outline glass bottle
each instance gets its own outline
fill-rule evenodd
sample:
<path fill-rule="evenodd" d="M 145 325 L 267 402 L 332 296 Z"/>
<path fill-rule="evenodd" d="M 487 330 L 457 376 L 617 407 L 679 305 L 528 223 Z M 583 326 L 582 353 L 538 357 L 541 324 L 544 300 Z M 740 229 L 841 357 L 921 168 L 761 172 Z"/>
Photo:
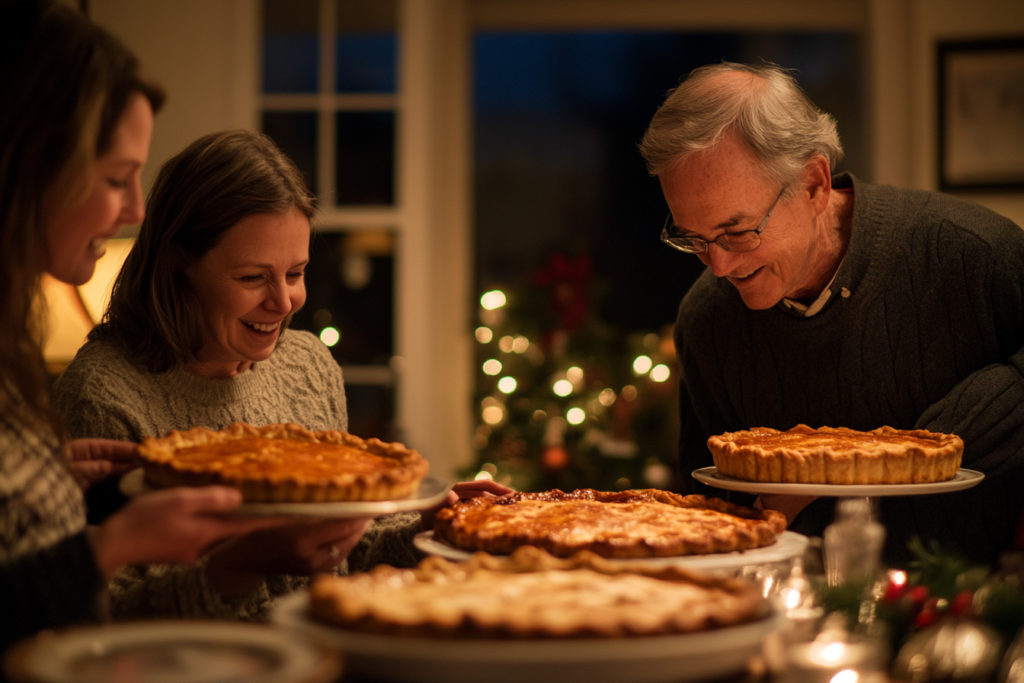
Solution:
<path fill-rule="evenodd" d="M 871 498 L 845 498 L 839 500 L 836 510 L 836 521 L 825 529 L 824 540 L 825 569 L 829 587 L 849 582 L 855 582 L 870 585 L 877 579 L 881 566 L 881 554 L 885 536 L 885 527 L 874 519 Z"/>

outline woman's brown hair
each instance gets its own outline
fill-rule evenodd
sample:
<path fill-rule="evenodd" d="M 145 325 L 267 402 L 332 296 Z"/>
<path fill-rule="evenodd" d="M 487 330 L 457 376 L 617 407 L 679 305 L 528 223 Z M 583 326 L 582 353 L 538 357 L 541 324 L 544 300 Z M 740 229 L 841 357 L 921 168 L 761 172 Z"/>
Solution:
<path fill-rule="evenodd" d="M 155 374 L 195 359 L 206 337 L 199 292 L 194 291 L 186 275 L 186 269 L 213 249 L 229 229 L 247 217 L 260 214 L 278 214 L 297 208 L 312 220 L 317 206 L 298 168 L 267 136 L 246 130 L 231 130 L 205 135 L 163 165 L 148 198 L 145 217 L 138 238 L 115 281 L 104 322 L 93 330 L 89 338 L 113 341 L 129 357 Z"/>
<path fill-rule="evenodd" d="M 56 3 L 33 0 L 7 0 L 0 2 L 0 222 L 0 412 L 13 414 L 29 428 L 40 424 L 57 425 L 48 400 L 48 380 L 39 343 L 39 311 L 33 307 L 47 258 L 46 218 L 80 200 L 88 188 L 88 168 L 111 144 L 114 131 L 133 93 L 143 93 L 156 111 L 164 99 L 160 90 L 140 79 L 138 60 L 118 40 L 73 9 Z"/>

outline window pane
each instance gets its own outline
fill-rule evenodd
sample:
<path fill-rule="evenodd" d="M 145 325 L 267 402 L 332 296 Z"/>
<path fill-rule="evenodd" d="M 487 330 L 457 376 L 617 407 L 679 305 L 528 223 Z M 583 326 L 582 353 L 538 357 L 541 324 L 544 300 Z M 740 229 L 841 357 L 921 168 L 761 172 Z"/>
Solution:
<path fill-rule="evenodd" d="M 399 435 L 393 433 L 395 406 L 393 378 L 390 372 L 390 361 L 393 354 L 394 316 L 394 237 L 391 231 L 371 231 L 340 233 L 314 233 L 310 248 L 310 262 L 306 271 L 307 298 L 304 307 L 295 314 L 292 327 L 312 331 L 329 347 L 333 356 L 344 369 L 351 432 L 359 436 L 395 440 Z"/>
<path fill-rule="evenodd" d="M 311 242 L 310 261 L 306 271 L 307 300 L 304 307 L 295 315 L 293 325 L 298 328 L 310 330 L 330 346 L 333 355 L 342 365 L 388 365 L 393 352 L 394 287 L 393 235 L 385 230 L 343 233 L 315 233 Z"/>
<path fill-rule="evenodd" d="M 339 112 L 336 116 L 336 180 L 336 204 L 341 205 L 391 205 L 394 200 L 394 187 L 395 115 L 393 111 L 380 112 Z"/>
<path fill-rule="evenodd" d="M 318 88 L 319 60 L 318 0 L 263 0 L 263 91 L 276 93 L 295 92 L 316 92 Z"/>
<path fill-rule="evenodd" d="M 263 132 L 270 136 L 284 152 L 291 157 L 305 177 L 313 193 L 318 195 L 318 186 L 316 174 L 317 154 L 317 112 L 286 112 L 264 111 L 263 116 Z"/>
<path fill-rule="evenodd" d="M 394 431 L 395 405 L 395 394 L 393 385 L 368 385 L 351 383 L 346 379 L 345 386 L 349 419 L 349 432 L 363 438 L 376 438 L 386 441 L 400 440 L 401 436 Z"/>
<path fill-rule="evenodd" d="M 339 0 L 337 4 L 336 65 L 336 88 L 338 92 L 394 92 L 396 85 L 396 55 L 397 49 L 396 26 L 396 8 L 394 0 Z"/>

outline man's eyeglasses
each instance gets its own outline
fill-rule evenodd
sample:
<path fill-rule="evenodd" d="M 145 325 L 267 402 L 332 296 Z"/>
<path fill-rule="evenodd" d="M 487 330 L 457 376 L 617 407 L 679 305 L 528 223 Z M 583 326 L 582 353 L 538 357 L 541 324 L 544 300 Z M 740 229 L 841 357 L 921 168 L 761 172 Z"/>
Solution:
<path fill-rule="evenodd" d="M 707 251 L 711 243 L 716 244 L 723 250 L 733 252 L 749 252 L 755 250 L 761 243 L 760 234 L 765 228 L 780 198 L 787 188 L 783 186 L 772 205 L 756 229 L 724 233 L 713 240 L 708 241 L 698 237 L 672 234 L 672 214 L 668 216 L 660 238 L 662 242 L 673 248 L 686 253 L 698 254 Z"/>

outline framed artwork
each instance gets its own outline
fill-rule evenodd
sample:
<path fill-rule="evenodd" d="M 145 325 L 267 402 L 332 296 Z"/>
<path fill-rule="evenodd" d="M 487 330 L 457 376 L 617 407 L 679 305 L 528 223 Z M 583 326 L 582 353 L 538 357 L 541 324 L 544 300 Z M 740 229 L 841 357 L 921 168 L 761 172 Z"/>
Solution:
<path fill-rule="evenodd" d="M 963 41 L 946 41 L 938 43 L 939 151 L 939 183 L 942 190 L 1024 191 L 1024 36 L 989 40 Z"/>

